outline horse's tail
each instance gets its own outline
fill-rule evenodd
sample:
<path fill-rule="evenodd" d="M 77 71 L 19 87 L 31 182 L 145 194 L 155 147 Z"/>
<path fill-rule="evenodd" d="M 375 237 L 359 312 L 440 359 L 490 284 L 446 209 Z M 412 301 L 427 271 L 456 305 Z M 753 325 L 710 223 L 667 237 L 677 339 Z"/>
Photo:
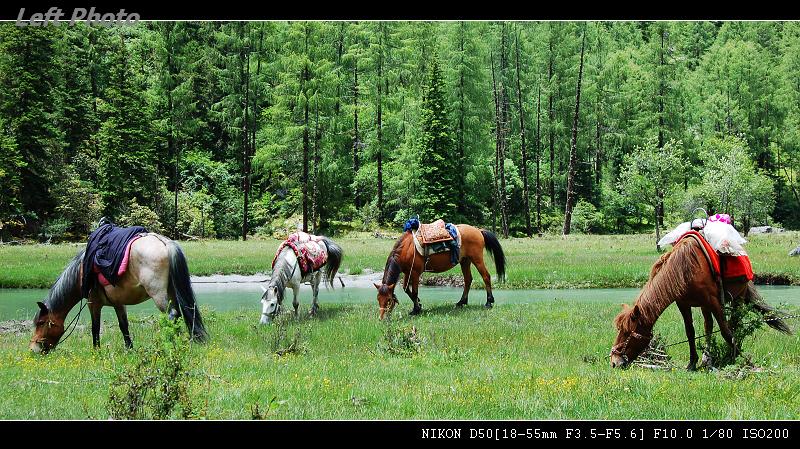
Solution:
<path fill-rule="evenodd" d="M 176 242 L 172 241 L 167 244 L 169 256 L 169 287 L 174 293 L 175 298 L 180 308 L 181 314 L 190 333 L 193 341 L 203 342 L 208 339 L 208 335 L 203 323 L 191 284 L 190 275 L 185 257 L 181 249 Z"/>
<path fill-rule="evenodd" d="M 776 318 L 776 310 L 764 301 L 752 282 L 748 282 L 747 290 L 744 296 L 746 301 L 752 304 L 757 311 L 764 316 L 767 324 L 774 329 L 787 334 L 792 334 L 792 330 L 782 319 Z"/>
<path fill-rule="evenodd" d="M 337 272 L 341 264 L 343 256 L 343 252 L 342 248 L 330 239 L 326 237 L 321 237 L 326 247 L 328 255 L 326 264 L 325 265 L 325 279 L 331 286 L 333 289 L 333 284 Z"/>
<path fill-rule="evenodd" d="M 485 249 L 492 257 L 495 263 L 496 271 L 498 276 L 498 280 L 505 280 L 506 259 L 502 248 L 495 234 L 483 228 L 481 232 L 484 238 Z"/>

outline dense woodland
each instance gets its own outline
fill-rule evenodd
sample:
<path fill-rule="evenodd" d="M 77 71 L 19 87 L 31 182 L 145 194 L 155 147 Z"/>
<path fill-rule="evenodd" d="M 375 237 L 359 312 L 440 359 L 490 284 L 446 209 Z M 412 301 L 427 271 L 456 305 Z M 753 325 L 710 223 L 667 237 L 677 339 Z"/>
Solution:
<path fill-rule="evenodd" d="M 539 233 L 608 233 L 653 232 L 688 218 L 696 207 L 730 213 L 741 230 L 763 223 L 800 228 L 800 23 L 766 22 L 156 22 L 124 27 L 55 26 L 18 28 L 12 23 L 0 24 L 0 239 L 82 240 L 102 215 L 122 224 L 141 224 L 174 237 L 235 238 L 279 234 L 300 224 L 313 233 L 397 228 L 417 213 L 424 222 L 440 218 L 492 228 L 504 236 L 533 236 Z"/>

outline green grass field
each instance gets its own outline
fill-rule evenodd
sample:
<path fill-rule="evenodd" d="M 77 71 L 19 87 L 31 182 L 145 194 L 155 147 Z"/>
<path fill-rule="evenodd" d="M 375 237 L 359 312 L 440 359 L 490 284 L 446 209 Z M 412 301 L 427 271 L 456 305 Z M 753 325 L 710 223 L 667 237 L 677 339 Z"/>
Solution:
<path fill-rule="evenodd" d="M 621 371 L 609 368 L 607 355 L 615 335 L 612 322 L 621 302 L 594 299 L 564 300 L 555 290 L 552 299 L 523 304 L 498 303 L 494 310 L 483 310 L 480 292 L 467 310 L 453 310 L 451 302 L 426 302 L 423 316 L 407 316 L 408 301 L 403 297 L 392 326 L 405 332 L 416 326 L 419 339 L 418 351 L 401 357 L 386 350 L 387 324 L 377 320 L 375 304 L 339 304 L 322 302 L 320 317 L 295 320 L 286 315 L 289 336 L 300 330 L 303 351 L 278 357 L 271 348 L 279 327 L 256 325 L 253 310 L 220 312 L 205 307 L 203 315 L 213 339 L 210 344 L 190 348 L 191 371 L 201 378 L 191 389 L 192 398 L 202 405 L 202 416 L 211 419 L 249 419 L 255 405 L 269 419 L 504 419 L 799 419 L 800 339 L 765 328 L 745 343 L 745 351 L 764 372 L 711 371 L 685 372 L 689 354 L 685 343 L 668 349 L 675 368 L 669 371 L 655 371 L 637 367 Z M 45 358 L 28 353 L 29 332 L 0 334 L 0 418 L 106 419 L 109 384 L 114 370 L 135 363 L 137 352 L 125 351 L 113 314 L 105 312 L 101 350 L 92 350 L 89 330 L 84 328 Z M 501 240 L 508 259 L 508 283 L 500 288 L 569 287 L 640 287 L 658 256 L 650 236 L 578 236 Z M 268 267 L 278 241 L 182 242 L 193 274 L 263 272 Z M 77 245 L 32 245 L 28 246 L 0 246 L 0 286 L 47 287 L 77 250 Z M 800 262 L 785 255 L 800 239 L 800 232 L 753 237 L 748 245 L 755 271 L 800 285 Z M 355 274 L 369 268 L 380 272 L 393 241 L 363 237 L 337 239 L 345 249 L 344 270 Z M 671 306 L 654 329 L 670 343 L 685 339 L 678 310 Z M 143 317 L 131 316 L 134 343 L 141 348 L 154 342 L 155 313 Z M 696 311 L 698 336 L 703 322 Z M 302 299 L 301 311 L 308 311 L 308 301 Z M 800 307 L 793 305 L 788 311 L 796 314 Z M 456 269 L 447 275 L 461 277 Z"/>
<path fill-rule="evenodd" d="M 193 372 L 204 376 L 191 389 L 193 399 L 202 405 L 203 416 L 210 419 L 249 419 L 255 405 L 271 419 L 501 419 L 800 419 L 797 403 L 800 386 L 800 338 L 763 329 L 743 348 L 764 371 L 737 378 L 733 372 L 684 372 L 688 356 L 686 344 L 668 348 L 676 368 L 670 371 L 656 371 L 638 367 L 612 371 L 606 358 L 614 336 L 612 321 L 619 304 L 587 300 L 574 302 L 556 299 L 524 305 L 500 305 L 489 311 L 477 305 L 455 311 L 450 304 L 431 304 L 421 317 L 397 316 L 392 326 L 406 330 L 415 325 L 420 340 L 419 351 L 409 356 L 392 355 L 382 347 L 387 324 L 377 321 L 373 305 L 324 304 L 318 318 L 287 318 L 288 336 L 300 329 L 305 352 L 278 356 L 269 348 L 278 326 L 256 326 L 251 311 L 217 313 L 207 309 L 203 312 L 213 341 L 206 346 L 192 346 L 190 359 Z M 114 318 L 106 319 L 101 350 L 92 351 L 89 330 L 84 330 L 45 357 L 29 354 L 26 348 L 29 335 L 0 334 L 0 418 L 40 419 L 44 418 L 107 419 L 106 404 L 113 368 L 132 363 L 136 354 L 125 350 Z M 672 343 L 684 338 L 678 310 L 670 307 L 655 328 Z M 131 324 L 135 345 L 147 345 L 153 340 L 155 317 L 145 317 Z"/>
<path fill-rule="evenodd" d="M 530 239 L 507 239 L 501 240 L 508 262 L 508 282 L 498 288 L 582 288 L 639 287 L 646 281 L 651 265 L 660 255 L 655 251 L 654 236 L 643 235 L 593 236 L 573 235 L 565 239 L 559 236 L 548 236 Z M 249 240 L 245 241 L 200 241 L 180 242 L 187 256 L 190 270 L 194 275 L 225 274 L 251 274 L 268 271 L 279 240 Z M 75 244 L 43 245 L 0 246 L 0 288 L 47 288 L 52 284 L 66 264 L 81 247 Z M 786 254 L 800 242 L 800 231 L 778 234 L 753 236 L 747 246 L 755 271 L 760 277 L 774 279 L 794 285 L 800 285 L 800 259 L 789 258 Z M 381 272 L 394 240 L 359 236 L 336 239 L 345 250 L 342 271 L 357 274 L 367 269 Z M 442 276 L 446 277 L 461 277 L 460 270 L 456 268 Z M 473 285 L 480 286 L 480 279 L 477 275 Z M 494 273 L 494 267 L 490 262 L 490 270 Z"/>

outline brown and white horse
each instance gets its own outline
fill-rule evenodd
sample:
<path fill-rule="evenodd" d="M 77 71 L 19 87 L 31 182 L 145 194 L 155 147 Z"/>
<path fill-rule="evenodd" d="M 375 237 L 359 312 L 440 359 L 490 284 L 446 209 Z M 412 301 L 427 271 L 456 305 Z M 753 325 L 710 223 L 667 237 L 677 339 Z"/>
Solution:
<path fill-rule="evenodd" d="M 109 306 L 115 309 L 120 329 L 127 347 L 133 347 L 129 333 L 126 305 L 136 305 L 151 297 L 161 312 L 169 312 L 171 320 L 182 315 L 193 341 L 205 341 L 208 336 L 203 324 L 191 285 L 190 276 L 184 255 L 177 243 L 158 234 L 148 233 L 131 244 L 127 271 L 119 278 L 117 285 L 96 286 L 89 292 L 88 307 L 91 315 L 93 343 L 95 347 L 99 346 L 101 307 Z M 38 302 L 39 310 L 34 319 L 35 328 L 29 347 L 33 352 L 47 352 L 56 347 L 65 332 L 65 320 L 70 310 L 81 301 L 82 265 L 85 250 L 81 250 L 71 261 L 51 288 L 44 302 Z"/>
<path fill-rule="evenodd" d="M 398 302 L 394 291 L 400 275 L 404 274 L 404 290 L 413 301 L 414 306 L 410 314 L 415 315 L 421 312 L 421 306 L 418 295 L 420 277 L 424 271 L 439 273 L 447 271 L 456 266 L 451 263 L 451 252 L 445 252 L 429 255 L 427 262 L 416 249 L 411 232 L 406 231 L 397 240 L 387 260 L 381 284 L 374 284 L 378 292 L 379 316 L 382 320 L 386 313 L 390 313 Z M 491 284 L 491 277 L 485 265 L 483 251 L 489 251 L 494 260 L 498 279 L 502 280 L 505 276 L 506 260 L 501 246 L 496 236 L 490 231 L 459 223 L 457 227 L 461 237 L 460 264 L 464 278 L 464 288 L 461 299 L 456 305 L 461 306 L 467 305 L 472 278 L 471 265 L 475 265 L 483 279 L 487 295 L 486 308 L 492 308 L 494 301 Z"/>
<path fill-rule="evenodd" d="M 653 266 L 649 278 L 632 307 L 623 304 L 623 311 L 614 319 L 618 333 L 610 354 L 611 367 L 625 367 L 638 357 L 649 345 L 654 324 L 667 307 L 675 302 L 683 318 L 690 351 L 690 359 L 687 369 L 695 370 L 698 359 L 691 308 L 700 306 L 704 318 L 707 345 L 711 343 L 713 320 L 717 321 L 724 339 L 734 350 L 738 350 L 732 331 L 725 317 L 720 299 L 720 289 L 700 243 L 693 238 L 684 238 L 669 252 L 663 255 Z M 751 282 L 725 282 L 724 287 L 734 298 L 742 298 L 753 305 L 763 315 L 771 314 L 775 310 L 763 301 Z M 771 319 L 767 325 L 783 332 L 790 333 L 789 327 L 781 320 Z"/>

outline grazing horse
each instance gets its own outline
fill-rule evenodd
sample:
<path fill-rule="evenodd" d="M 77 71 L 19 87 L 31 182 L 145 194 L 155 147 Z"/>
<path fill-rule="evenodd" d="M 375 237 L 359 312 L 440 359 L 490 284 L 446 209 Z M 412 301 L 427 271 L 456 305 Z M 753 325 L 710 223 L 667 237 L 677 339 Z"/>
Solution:
<path fill-rule="evenodd" d="M 298 257 L 290 246 L 284 246 L 274 261 L 272 273 L 267 288 L 262 286 L 263 292 L 261 299 L 262 307 L 261 324 L 268 324 L 280 312 L 286 287 L 292 287 L 294 313 L 297 317 L 299 304 L 299 290 L 302 283 L 310 283 L 313 293 L 313 302 L 309 313 L 312 317 L 317 314 L 319 286 L 324 271 L 325 280 L 332 288 L 335 276 L 341 264 L 343 253 L 341 247 L 326 237 L 319 237 L 318 241 L 323 243 L 320 248 L 326 252 L 326 259 L 319 269 L 302 274 Z"/>
<path fill-rule="evenodd" d="M 208 336 L 204 327 L 191 285 L 189 272 L 183 252 L 176 242 L 154 233 L 148 233 L 131 243 L 127 269 L 115 285 L 102 286 L 98 283 L 89 293 L 88 304 L 92 322 L 93 347 L 99 347 L 100 322 L 102 306 L 114 307 L 126 347 L 133 347 L 129 332 L 126 305 L 136 305 L 151 297 L 161 312 L 169 312 L 170 318 L 174 319 L 182 315 L 193 340 L 204 342 Z M 51 288 L 44 302 L 37 302 L 39 309 L 34 319 L 35 328 L 29 347 L 34 352 L 47 352 L 55 348 L 65 332 L 65 320 L 71 309 L 82 300 L 81 290 L 85 248 L 74 257 Z"/>
<path fill-rule="evenodd" d="M 380 320 L 387 312 L 391 313 L 398 301 L 394 291 L 401 272 L 404 276 L 404 290 L 414 303 L 411 315 L 419 314 L 422 310 L 418 294 L 420 277 L 424 271 L 438 273 L 447 271 L 454 267 L 449 251 L 430 255 L 427 260 L 416 250 L 411 231 L 402 234 L 393 247 L 387 259 L 381 284 L 373 284 L 378 291 L 377 296 Z M 464 278 L 464 287 L 461 299 L 456 305 L 461 306 L 467 305 L 472 278 L 471 264 L 475 265 L 483 279 L 487 295 L 486 308 L 492 308 L 494 301 L 491 285 L 491 277 L 484 263 L 483 249 L 489 252 L 495 263 L 498 280 L 505 279 L 506 258 L 497 237 L 490 231 L 460 223 L 457 227 L 461 237 L 460 264 Z"/>
<path fill-rule="evenodd" d="M 698 240 L 692 238 L 684 238 L 676 244 L 673 250 L 663 255 L 653 266 L 649 278 L 632 307 L 623 304 L 623 311 L 614 319 L 618 334 L 610 353 L 611 367 L 625 367 L 635 359 L 649 346 L 655 322 L 667 307 L 674 302 L 682 315 L 690 350 L 690 359 L 687 370 L 695 370 L 698 359 L 691 308 L 700 306 L 704 319 L 707 345 L 711 343 L 713 319 L 717 321 L 724 339 L 734 350 L 738 351 L 731 329 L 725 317 L 720 299 L 720 287 L 711 269 L 711 263 Z M 735 298 L 741 298 L 750 303 L 763 315 L 771 314 L 775 310 L 764 302 L 751 282 L 731 282 L 724 283 L 724 288 Z M 769 326 L 786 333 L 792 332 L 782 320 L 772 319 L 767 322 Z"/>

